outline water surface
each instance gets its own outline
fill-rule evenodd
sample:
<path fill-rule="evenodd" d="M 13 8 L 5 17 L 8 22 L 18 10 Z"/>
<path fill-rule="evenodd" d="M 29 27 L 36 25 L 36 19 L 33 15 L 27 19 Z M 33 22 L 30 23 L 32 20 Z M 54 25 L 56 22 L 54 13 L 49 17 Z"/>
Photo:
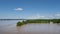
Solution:
<path fill-rule="evenodd" d="M 36 23 L 35 24 L 33 23 L 24 25 L 19 27 L 17 26 L 16 25 L 17 22 L 21 20 L 7 20 L 5 21 L 0 21 L 0 34 L 60 34 L 60 24 L 56 24 L 50 23 L 51 24 L 44 23 L 46 24 L 40 23 L 42 24 Z"/>

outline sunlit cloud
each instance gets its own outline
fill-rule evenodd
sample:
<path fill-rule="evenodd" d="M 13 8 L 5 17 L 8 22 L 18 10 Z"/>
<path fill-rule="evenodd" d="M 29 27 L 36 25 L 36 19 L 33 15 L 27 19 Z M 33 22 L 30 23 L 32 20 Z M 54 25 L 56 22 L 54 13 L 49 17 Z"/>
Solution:
<path fill-rule="evenodd" d="M 15 8 L 14 10 L 18 11 L 22 11 L 24 9 L 22 8 Z"/>

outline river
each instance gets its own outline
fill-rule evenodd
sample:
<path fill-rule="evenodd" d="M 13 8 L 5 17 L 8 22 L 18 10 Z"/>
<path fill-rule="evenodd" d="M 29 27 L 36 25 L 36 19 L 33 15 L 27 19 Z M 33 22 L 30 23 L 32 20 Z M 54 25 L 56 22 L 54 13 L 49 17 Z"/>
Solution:
<path fill-rule="evenodd" d="M 3 21 L 0 20 L 0 34 L 60 34 L 60 24 L 55 24 L 51 23 L 53 24 L 46 23 L 42 24 L 44 23 L 38 24 L 40 23 L 36 23 L 26 24 L 22 26 L 18 26 L 20 27 L 16 26 L 16 23 L 21 20 L 3 20 L 5 21 L 1 20 Z"/>

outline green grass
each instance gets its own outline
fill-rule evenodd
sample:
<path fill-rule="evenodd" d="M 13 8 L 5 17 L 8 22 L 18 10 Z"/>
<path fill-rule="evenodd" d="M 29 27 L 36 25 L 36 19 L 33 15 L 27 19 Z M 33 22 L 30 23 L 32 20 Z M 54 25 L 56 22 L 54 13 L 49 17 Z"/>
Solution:
<path fill-rule="evenodd" d="M 17 26 L 21 26 L 25 24 L 32 23 L 50 23 L 52 21 L 54 23 L 60 23 L 60 19 L 35 19 L 33 20 L 28 20 L 21 22 L 17 22 Z"/>

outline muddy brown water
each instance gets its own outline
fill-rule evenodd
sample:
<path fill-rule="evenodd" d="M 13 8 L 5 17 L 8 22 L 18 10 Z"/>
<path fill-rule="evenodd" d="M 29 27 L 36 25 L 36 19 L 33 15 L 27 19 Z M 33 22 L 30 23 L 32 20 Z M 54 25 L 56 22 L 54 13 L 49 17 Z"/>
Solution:
<path fill-rule="evenodd" d="M 22 26 L 16 26 L 16 23 L 20 20 L 8 20 L 10 21 L 6 20 L 8 21 L 0 21 L 0 34 L 60 34 L 60 24 L 55 24 L 51 23 L 53 24 L 43 23 L 45 24 L 41 23 L 42 24 L 36 23 L 26 24 Z"/>

